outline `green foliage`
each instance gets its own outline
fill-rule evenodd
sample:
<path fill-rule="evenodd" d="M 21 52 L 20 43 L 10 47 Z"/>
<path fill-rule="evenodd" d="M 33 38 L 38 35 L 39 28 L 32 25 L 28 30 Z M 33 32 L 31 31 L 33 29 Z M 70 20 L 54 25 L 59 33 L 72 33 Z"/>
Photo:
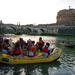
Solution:
<path fill-rule="evenodd" d="M 1 28 L 0 26 L 0 34 L 4 34 L 4 28 Z"/>
<path fill-rule="evenodd" d="M 33 26 L 33 24 L 28 24 L 25 26 Z"/>
<path fill-rule="evenodd" d="M 64 36 L 62 37 L 67 36 L 71 36 L 75 37 L 75 35 L 71 34 L 64 34 L 56 33 L 58 34 L 52 33 L 43 33 L 39 35 L 51 36 Z"/>

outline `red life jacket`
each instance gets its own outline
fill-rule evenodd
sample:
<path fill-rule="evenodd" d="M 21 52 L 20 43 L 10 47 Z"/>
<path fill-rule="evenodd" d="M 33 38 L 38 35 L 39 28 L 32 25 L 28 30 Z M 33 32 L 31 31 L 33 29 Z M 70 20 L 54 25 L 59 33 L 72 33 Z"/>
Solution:
<path fill-rule="evenodd" d="M 18 49 L 14 51 L 14 54 L 21 54 L 21 51 L 22 50 Z"/>
<path fill-rule="evenodd" d="M 48 53 L 48 49 L 49 48 L 45 47 L 43 48 L 43 52 L 44 52 Z"/>
<path fill-rule="evenodd" d="M 39 40 L 39 43 L 43 43 L 42 39 L 40 42 Z"/>
<path fill-rule="evenodd" d="M 43 42 L 40 42 L 39 44 L 39 48 L 42 48 L 43 46 Z"/>

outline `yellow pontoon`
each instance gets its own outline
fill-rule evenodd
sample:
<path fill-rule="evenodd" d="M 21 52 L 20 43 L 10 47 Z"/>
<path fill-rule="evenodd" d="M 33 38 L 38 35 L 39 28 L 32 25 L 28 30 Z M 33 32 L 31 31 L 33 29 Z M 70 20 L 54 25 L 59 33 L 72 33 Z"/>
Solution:
<path fill-rule="evenodd" d="M 22 57 L 21 56 L 15 57 L 5 54 L 0 54 L 0 63 L 11 64 L 23 64 L 36 63 L 41 63 L 48 62 L 52 62 L 56 60 L 60 57 L 62 52 L 60 48 L 55 48 L 51 54 L 47 57 L 43 56 L 42 53 L 38 53 L 38 55 L 34 57 L 30 57 L 26 56 Z"/>

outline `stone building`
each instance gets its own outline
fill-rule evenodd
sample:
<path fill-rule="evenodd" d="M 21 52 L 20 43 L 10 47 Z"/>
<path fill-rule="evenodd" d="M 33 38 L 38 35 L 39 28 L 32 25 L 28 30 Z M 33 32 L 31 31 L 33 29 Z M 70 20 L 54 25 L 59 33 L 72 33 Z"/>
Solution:
<path fill-rule="evenodd" d="M 75 9 L 63 9 L 65 10 L 60 10 L 57 14 L 57 18 L 56 16 L 57 22 L 55 23 L 62 25 L 71 25 L 72 26 L 73 25 L 74 27 L 75 23 Z"/>

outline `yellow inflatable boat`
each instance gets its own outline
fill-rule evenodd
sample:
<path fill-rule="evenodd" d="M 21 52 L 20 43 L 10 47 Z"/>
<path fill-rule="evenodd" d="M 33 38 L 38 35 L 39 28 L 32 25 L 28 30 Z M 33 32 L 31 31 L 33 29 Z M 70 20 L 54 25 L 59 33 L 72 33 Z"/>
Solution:
<path fill-rule="evenodd" d="M 30 57 L 26 56 L 22 57 L 21 56 L 15 57 L 5 54 L 0 54 L 0 63 L 11 64 L 24 64 L 37 63 L 41 63 L 48 62 L 52 62 L 56 60 L 60 57 L 62 52 L 61 49 L 57 48 L 55 48 L 51 54 L 47 57 L 43 56 L 42 53 L 38 53 L 38 55 L 34 57 Z"/>

